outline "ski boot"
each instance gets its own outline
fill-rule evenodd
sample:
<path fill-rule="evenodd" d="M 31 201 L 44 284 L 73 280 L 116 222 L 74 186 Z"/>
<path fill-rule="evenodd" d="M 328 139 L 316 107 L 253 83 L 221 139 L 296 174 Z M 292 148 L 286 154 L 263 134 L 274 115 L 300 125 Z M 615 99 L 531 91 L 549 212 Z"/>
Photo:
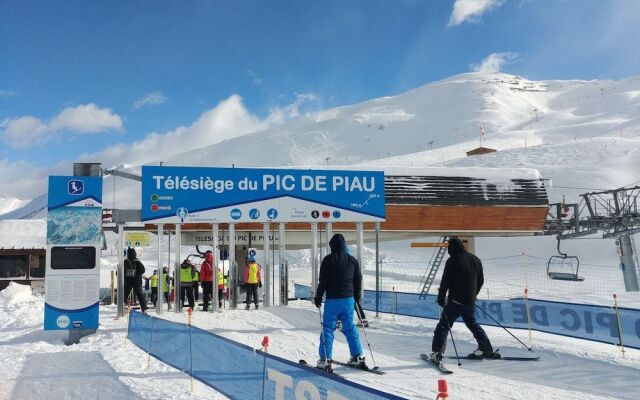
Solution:
<path fill-rule="evenodd" d="M 250 309 L 250 305 L 248 304 L 245 306 L 245 310 L 249 310 Z"/>
<path fill-rule="evenodd" d="M 348 364 L 353 367 L 364 369 L 368 369 L 367 368 L 365 361 L 365 357 L 361 355 L 357 355 L 359 356 L 353 356 L 349 359 Z"/>
<path fill-rule="evenodd" d="M 496 351 L 490 350 L 484 350 L 478 349 L 468 355 L 469 358 L 474 359 L 497 359 L 501 358 L 501 357 L 497 350 Z"/>
<path fill-rule="evenodd" d="M 433 352 L 429 354 L 429 358 L 431 362 L 437 365 L 441 364 L 443 356 L 444 355 L 440 352 Z"/>
<path fill-rule="evenodd" d="M 259 305 L 257 304 L 255 304 L 255 309 L 258 310 L 259 309 Z"/>
<path fill-rule="evenodd" d="M 333 371 L 331 364 L 331 359 L 319 359 L 317 363 L 316 368 L 320 369 L 327 372 L 332 373 Z"/>

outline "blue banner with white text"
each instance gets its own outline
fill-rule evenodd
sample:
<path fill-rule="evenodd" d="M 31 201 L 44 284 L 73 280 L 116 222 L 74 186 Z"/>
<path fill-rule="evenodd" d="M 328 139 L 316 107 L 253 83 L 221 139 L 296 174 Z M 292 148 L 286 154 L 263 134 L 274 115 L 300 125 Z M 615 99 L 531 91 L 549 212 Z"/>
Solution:
<path fill-rule="evenodd" d="M 527 329 L 530 317 L 532 330 L 606 343 L 619 344 L 621 330 L 624 347 L 640 349 L 640 309 L 619 308 L 620 324 L 613 308 L 595 305 L 559 302 L 530 299 L 526 303 L 524 298 L 515 298 L 507 300 L 478 300 L 476 314 L 477 321 L 484 325 L 498 326 L 496 321 L 508 328 Z M 416 293 L 380 291 L 378 298 L 378 306 L 380 312 L 434 319 L 439 319 L 441 309 L 436 303 L 436 295 L 429 295 L 422 297 Z M 376 292 L 367 290 L 362 303 L 363 309 L 376 311 Z M 309 286 L 295 284 L 296 298 L 311 298 L 311 290 Z"/>
<path fill-rule="evenodd" d="M 225 168 L 142 166 L 142 221 L 163 223 L 230 222 L 349 222 L 383 221 L 385 216 L 384 173 L 380 171 L 278 169 Z"/>

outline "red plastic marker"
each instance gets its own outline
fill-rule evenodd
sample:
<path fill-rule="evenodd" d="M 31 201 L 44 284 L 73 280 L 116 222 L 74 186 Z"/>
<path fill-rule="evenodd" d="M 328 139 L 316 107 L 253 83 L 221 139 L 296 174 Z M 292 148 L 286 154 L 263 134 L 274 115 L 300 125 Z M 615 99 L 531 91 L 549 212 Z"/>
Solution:
<path fill-rule="evenodd" d="M 446 379 L 439 379 L 438 382 L 438 394 L 436 398 L 436 400 L 441 399 L 448 399 L 448 387 Z"/>

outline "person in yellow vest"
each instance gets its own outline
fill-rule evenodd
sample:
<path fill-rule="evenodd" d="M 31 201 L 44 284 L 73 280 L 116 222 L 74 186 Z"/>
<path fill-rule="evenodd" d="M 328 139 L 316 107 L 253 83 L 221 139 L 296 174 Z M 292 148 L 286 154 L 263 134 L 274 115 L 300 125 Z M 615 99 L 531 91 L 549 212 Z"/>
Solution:
<path fill-rule="evenodd" d="M 219 308 L 222 308 L 222 298 L 224 290 L 225 284 L 225 278 L 223 272 L 220 267 L 219 269 L 218 267 L 218 292 Z"/>
<path fill-rule="evenodd" d="M 244 284 L 247 292 L 245 304 L 246 303 L 245 309 L 249 310 L 251 301 L 253 296 L 253 301 L 255 305 L 255 309 L 258 309 L 258 288 L 262 287 L 261 276 L 261 266 L 255 262 L 255 256 L 249 256 L 249 264 L 246 266 L 244 276 Z"/>
<path fill-rule="evenodd" d="M 170 291 L 170 287 L 173 280 L 170 276 L 168 267 L 163 267 L 164 279 L 165 277 L 163 284 L 162 283 L 162 288 L 164 299 L 166 303 L 168 306 L 168 310 L 171 310 Z"/>
<path fill-rule="evenodd" d="M 195 269 L 193 265 L 190 260 L 186 259 L 181 263 L 180 274 L 180 282 L 181 294 L 180 294 L 183 307 L 184 307 L 184 299 L 186 294 L 188 302 L 190 308 L 194 309 L 195 305 L 193 293 L 193 282 L 195 275 Z"/>
<path fill-rule="evenodd" d="M 146 280 L 150 281 L 151 297 L 151 301 L 154 306 L 156 306 L 157 299 L 158 293 L 158 270 L 154 270 L 152 276 L 148 278 L 146 277 L 142 277 Z"/>

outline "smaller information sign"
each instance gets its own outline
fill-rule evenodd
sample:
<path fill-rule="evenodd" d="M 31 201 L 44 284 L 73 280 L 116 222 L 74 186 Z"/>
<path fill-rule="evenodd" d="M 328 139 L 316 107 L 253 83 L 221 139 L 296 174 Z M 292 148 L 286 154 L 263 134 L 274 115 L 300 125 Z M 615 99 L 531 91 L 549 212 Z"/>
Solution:
<path fill-rule="evenodd" d="M 102 177 L 78 177 L 50 176 L 49 180 L 47 228 L 47 250 L 46 261 L 44 330 L 97 329 L 99 320 L 99 271 L 101 240 L 102 208 L 101 202 L 102 194 Z"/>
<path fill-rule="evenodd" d="M 130 232 L 125 232 L 125 247 L 148 247 L 150 244 L 151 237 L 149 232 L 141 232 L 134 231 Z"/>

